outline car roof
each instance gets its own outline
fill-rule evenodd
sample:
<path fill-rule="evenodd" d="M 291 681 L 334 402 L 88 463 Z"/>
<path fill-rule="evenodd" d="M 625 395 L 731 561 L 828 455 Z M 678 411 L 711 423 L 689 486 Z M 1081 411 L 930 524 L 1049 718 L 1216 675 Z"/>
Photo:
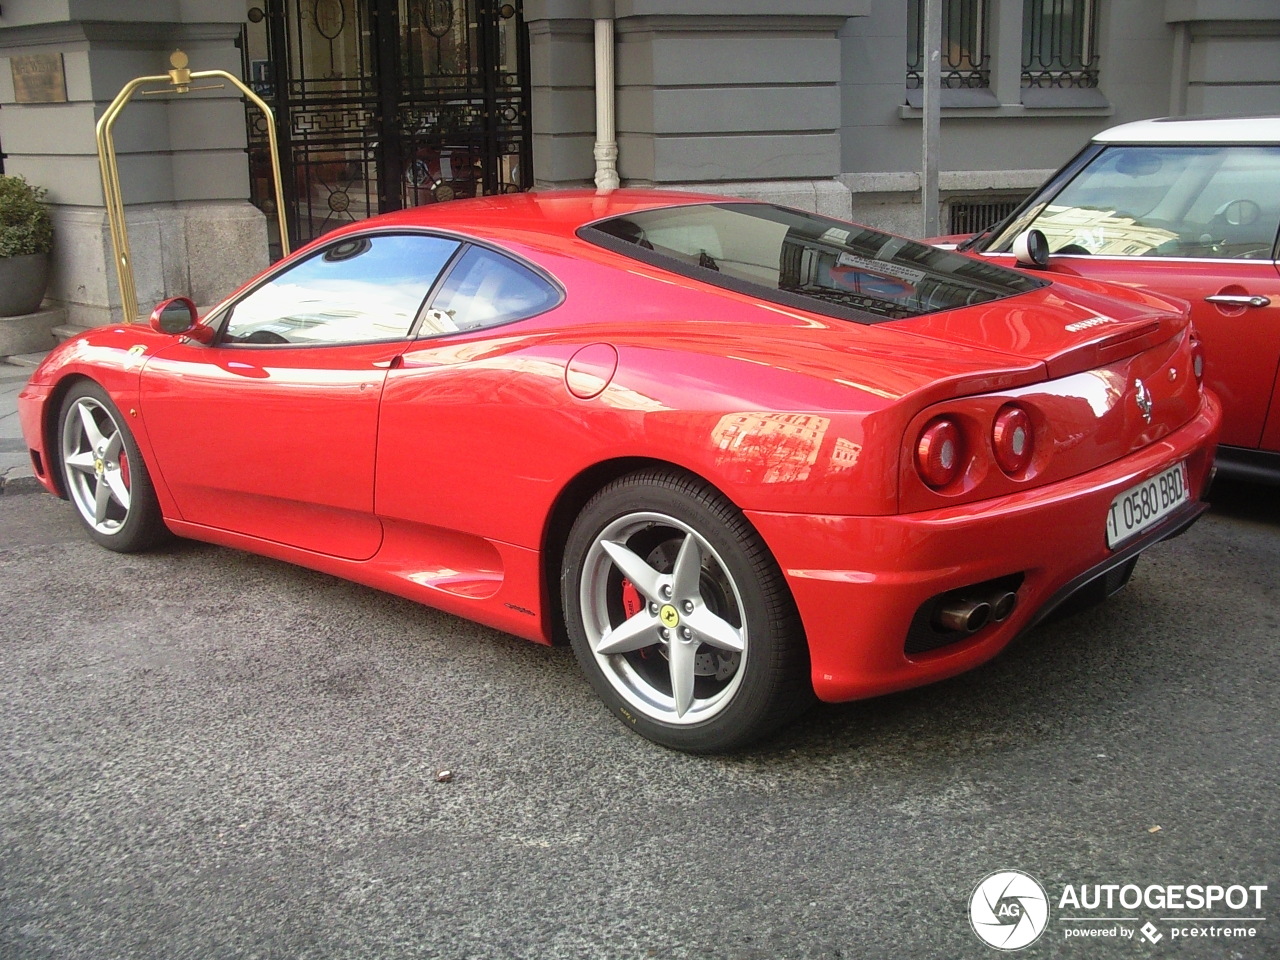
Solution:
<path fill-rule="evenodd" d="M 1146 143 L 1280 143 L 1280 116 L 1258 116 L 1254 117 L 1170 117 L 1144 120 L 1122 124 L 1101 132 L 1093 137 L 1094 142 L 1139 144 Z"/>
<path fill-rule="evenodd" d="M 654 208 L 722 202 L 754 202 L 726 196 L 650 189 L 627 188 L 606 192 L 579 189 L 534 191 L 458 200 L 440 204 L 429 204 L 383 215 L 372 221 L 358 221 L 344 233 L 373 223 L 382 226 L 414 226 L 456 230 L 483 238 L 500 239 L 518 234 L 569 237 L 583 224 Z"/>

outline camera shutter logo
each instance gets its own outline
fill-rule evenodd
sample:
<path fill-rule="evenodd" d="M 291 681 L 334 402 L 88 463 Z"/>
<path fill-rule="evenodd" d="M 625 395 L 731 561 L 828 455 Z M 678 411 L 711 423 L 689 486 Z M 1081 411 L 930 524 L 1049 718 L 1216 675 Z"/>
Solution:
<path fill-rule="evenodd" d="M 975 888 L 969 902 L 969 913 L 971 925 L 976 935 L 985 943 L 1000 950 L 1011 951 L 1019 950 L 1034 943 L 1044 933 L 1049 917 L 1049 904 L 1044 888 L 1030 875 L 1017 870 L 996 871 L 983 879 Z"/>

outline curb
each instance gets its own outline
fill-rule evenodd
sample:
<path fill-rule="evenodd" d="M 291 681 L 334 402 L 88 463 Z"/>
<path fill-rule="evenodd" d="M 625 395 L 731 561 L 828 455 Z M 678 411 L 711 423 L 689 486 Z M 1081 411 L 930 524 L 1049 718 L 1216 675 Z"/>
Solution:
<path fill-rule="evenodd" d="M 22 476 L 11 478 L 0 478 L 0 495 L 8 496 L 43 492 L 44 488 L 40 481 L 34 476 Z"/>

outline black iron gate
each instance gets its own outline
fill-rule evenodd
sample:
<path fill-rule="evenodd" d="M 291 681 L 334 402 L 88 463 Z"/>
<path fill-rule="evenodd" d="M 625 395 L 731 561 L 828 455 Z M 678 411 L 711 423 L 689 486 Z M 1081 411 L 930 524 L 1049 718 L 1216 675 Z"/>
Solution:
<path fill-rule="evenodd" d="M 532 182 L 529 124 L 528 39 L 520 2 L 500 3 L 495 0 L 269 0 L 250 10 L 242 39 L 245 79 L 276 111 L 291 243 L 300 244 L 342 224 L 374 214 L 433 202 L 526 189 Z M 274 214 L 265 121 L 253 110 L 248 117 L 252 201 L 265 211 Z"/>

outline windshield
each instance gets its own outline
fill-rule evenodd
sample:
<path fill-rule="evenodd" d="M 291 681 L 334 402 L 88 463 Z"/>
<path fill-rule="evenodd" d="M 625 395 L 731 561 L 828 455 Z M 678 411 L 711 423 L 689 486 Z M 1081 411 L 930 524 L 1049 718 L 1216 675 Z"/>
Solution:
<path fill-rule="evenodd" d="M 583 239 L 675 272 L 773 301 L 864 323 L 876 323 L 996 300 L 1043 286 L 1044 282 L 992 264 L 841 221 L 760 203 L 715 203 L 647 210 L 592 224 L 577 231 Z"/>
<path fill-rule="evenodd" d="M 1104 148 L 1070 182 L 1027 218 L 1020 218 L 991 245 L 990 251 L 1008 251 L 1015 235 L 1032 226 L 1044 232 L 1052 253 L 1124 256 L 1193 257 L 1236 259 L 1270 258 L 1280 224 L 1280 195 L 1273 186 L 1280 180 L 1280 147 L 1232 145 L 1117 145 Z"/>

